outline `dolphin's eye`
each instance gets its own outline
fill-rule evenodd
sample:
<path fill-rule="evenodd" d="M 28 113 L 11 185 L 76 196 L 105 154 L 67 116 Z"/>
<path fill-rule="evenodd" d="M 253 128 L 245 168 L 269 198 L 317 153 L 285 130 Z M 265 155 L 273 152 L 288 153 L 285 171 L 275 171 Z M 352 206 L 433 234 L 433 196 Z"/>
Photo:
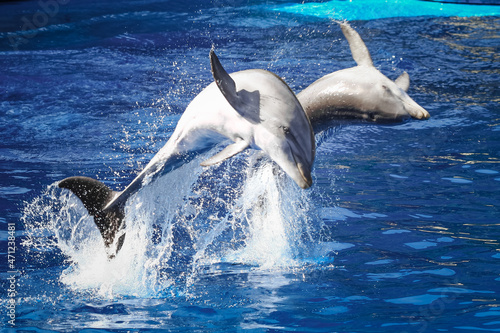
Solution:
<path fill-rule="evenodd" d="M 287 135 L 290 133 L 290 128 L 286 126 L 281 126 L 281 128 L 284 134 Z"/>

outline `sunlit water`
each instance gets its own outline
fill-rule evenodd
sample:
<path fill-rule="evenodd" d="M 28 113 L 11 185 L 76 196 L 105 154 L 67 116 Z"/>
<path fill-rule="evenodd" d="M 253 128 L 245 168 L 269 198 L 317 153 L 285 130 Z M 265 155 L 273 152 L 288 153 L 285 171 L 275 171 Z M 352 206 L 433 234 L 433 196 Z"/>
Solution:
<path fill-rule="evenodd" d="M 3 327 L 37 332 L 56 331 L 67 332 L 93 328 L 105 331 L 246 331 L 371 332 L 500 331 L 500 293 L 499 134 L 499 18 L 485 6 L 466 7 L 464 17 L 416 12 L 406 18 L 388 16 L 362 17 L 364 6 L 337 1 L 305 6 L 281 2 L 194 2 L 184 5 L 156 2 L 95 3 L 75 1 L 60 4 L 45 25 L 33 19 L 39 5 L 27 2 L 2 3 L 0 67 L 0 206 Z M 352 22 L 366 42 L 376 66 L 391 79 L 407 71 L 411 78 L 410 95 L 430 112 L 431 119 L 388 126 L 356 123 L 335 124 L 316 134 L 317 148 L 313 188 L 303 191 L 274 164 L 257 151 L 248 151 L 210 169 L 198 165 L 215 151 L 211 151 L 148 185 L 128 201 L 126 209 L 126 243 L 116 258 L 109 262 L 97 228 L 77 198 L 57 187 L 58 180 L 79 174 L 99 179 L 114 189 L 123 189 L 165 143 L 190 100 L 212 81 L 207 54 L 213 45 L 228 71 L 262 67 L 278 73 L 296 93 L 326 73 L 355 65 L 344 37 L 334 21 L 339 10 Z M 8 225 L 13 223 L 17 231 L 15 261 L 8 261 Z M 8 306 L 15 298 L 15 326 L 9 324 Z M 41 25 L 34 33 L 22 32 L 27 20 Z M 16 272 L 16 297 L 9 294 L 11 272 Z"/>

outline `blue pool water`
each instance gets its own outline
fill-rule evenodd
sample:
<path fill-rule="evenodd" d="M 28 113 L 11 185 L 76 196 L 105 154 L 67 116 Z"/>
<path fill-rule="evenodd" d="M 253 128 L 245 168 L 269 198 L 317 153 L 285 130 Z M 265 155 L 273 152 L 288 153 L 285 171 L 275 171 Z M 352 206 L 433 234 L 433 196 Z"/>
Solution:
<path fill-rule="evenodd" d="M 73 0 L 0 3 L 0 224 L 1 324 L 6 331 L 35 332 L 151 332 L 155 331 L 232 332 L 500 332 L 500 163 L 500 60 L 499 56 L 500 6 L 462 6 L 465 15 L 451 11 L 444 15 L 422 10 L 431 4 L 413 1 L 417 8 L 409 18 L 379 6 L 375 15 L 363 1 L 334 1 L 301 5 L 301 1 L 155 1 L 151 0 L 114 2 Z M 362 123 L 335 124 L 316 135 L 317 151 L 313 172 L 314 186 L 305 192 L 252 150 L 216 166 L 204 169 L 198 165 L 209 152 L 145 188 L 127 204 L 127 241 L 116 259 L 108 261 L 96 227 L 77 198 L 57 188 L 57 181 L 69 176 L 82 175 L 97 178 L 116 190 L 126 186 L 168 139 L 185 107 L 211 80 L 208 54 L 213 45 L 228 72 L 259 67 L 278 73 L 297 93 L 325 74 L 354 65 L 348 46 L 331 13 L 332 7 L 353 12 L 346 17 L 365 40 L 377 68 L 393 80 L 406 70 L 411 78 L 410 96 L 431 113 L 431 119 L 386 126 Z M 15 253 L 9 247 L 9 236 L 16 244 Z"/>

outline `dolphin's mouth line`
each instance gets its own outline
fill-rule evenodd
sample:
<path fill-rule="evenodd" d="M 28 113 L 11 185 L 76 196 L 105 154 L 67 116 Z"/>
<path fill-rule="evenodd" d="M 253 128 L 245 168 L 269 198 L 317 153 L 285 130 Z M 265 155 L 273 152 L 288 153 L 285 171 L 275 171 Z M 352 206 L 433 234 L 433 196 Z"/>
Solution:
<path fill-rule="evenodd" d="M 291 140 L 295 146 L 299 149 L 303 156 L 308 156 L 307 151 L 304 150 L 304 146 L 303 148 L 298 142 L 294 135 L 290 133 L 289 132 L 286 136 L 286 138 Z M 291 149 L 289 142 L 288 145 L 291 151 L 293 156 L 293 149 Z M 295 159 L 295 155 L 294 157 L 294 161 L 298 164 Z"/>
<path fill-rule="evenodd" d="M 307 186 L 305 187 L 298 185 L 304 189 L 309 188 L 312 184 L 312 178 L 308 177 L 304 174 L 304 171 L 303 164 L 299 162 L 298 163 L 294 153 L 290 146 L 290 144 L 288 144 L 289 147 L 291 152 L 293 152 L 291 154 L 297 169 L 298 169 L 299 173 Z"/>
<path fill-rule="evenodd" d="M 300 167 L 298 163 L 297 165 L 299 170 L 299 172 L 301 175 L 307 186 L 306 188 L 309 188 L 312 184 L 312 178 L 309 178 L 305 176 L 303 172 L 303 168 Z"/>

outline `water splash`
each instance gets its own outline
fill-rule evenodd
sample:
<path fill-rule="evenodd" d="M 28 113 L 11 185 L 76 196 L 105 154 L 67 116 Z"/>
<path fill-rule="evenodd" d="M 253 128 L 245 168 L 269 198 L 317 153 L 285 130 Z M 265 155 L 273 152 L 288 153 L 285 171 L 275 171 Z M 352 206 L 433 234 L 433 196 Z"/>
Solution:
<path fill-rule="evenodd" d="M 273 163 L 263 163 L 255 168 L 249 168 L 247 180 L 243 186 L 243 192 L 235 206 L 236 218 L 246 225 L 244 232 L 246 241 L 244 247 L 227 255 L 232 260 L 257 265 L 265 268 L 276 267 L 289 267 L 296 266 L 304 243 L 303 235 L 311 239 L 308 220 L 309 203 L 307 192 L 298 190 L 295 184 L 280 170 Z"/>
<path fill-rule="evenodd" d="M 26 205 L 23 216 L 27 237 L 23 244 L 30 251 L 59 251 L 68 259 L 69 265 L 60 276 L 60 281 L 75 291 L 94 289 L 99 296 L 110 297 L 114 295 L 146 296 L 185 293 L 207 266 L 217 263 L 243 264 L 262 269 L 281 269 L 299 266 L 309 242 L 315 243 L 310 218 L 311 205 L 308 191 L 301 190 L 272 162 L 260 153 L 252 151 L 212 168 L 203 169 L 198 165 L 203 156 L 147 185 L 127 202 L 124 232 L 126 236 L 123 247 L 114 260 L 108 260 L 102 239 L 93 221 L 79 200 L 67 191 L 57 188 L 56 184 L 51 185 L 43 195 Z"/>

